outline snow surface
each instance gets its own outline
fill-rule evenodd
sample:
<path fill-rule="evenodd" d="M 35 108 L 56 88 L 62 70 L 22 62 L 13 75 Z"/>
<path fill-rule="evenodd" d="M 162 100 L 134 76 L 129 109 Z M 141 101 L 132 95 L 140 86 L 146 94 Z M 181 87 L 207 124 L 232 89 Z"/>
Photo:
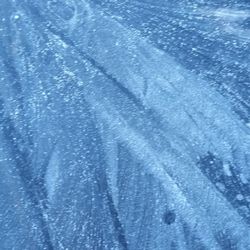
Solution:
<path fill-rule="evenodd" d="M 0 0 L 0 7 L 0 239 L 0 249 L 85 249 L 96 250 L 129 249 L 133 250 L 210 249 L 250 249 L 250 115 L 250 87 L 250 5 L 248 0 L 213 0 L 208 2 L 200 0 L 146 0 L 142 1 L 98 0 Z"/>

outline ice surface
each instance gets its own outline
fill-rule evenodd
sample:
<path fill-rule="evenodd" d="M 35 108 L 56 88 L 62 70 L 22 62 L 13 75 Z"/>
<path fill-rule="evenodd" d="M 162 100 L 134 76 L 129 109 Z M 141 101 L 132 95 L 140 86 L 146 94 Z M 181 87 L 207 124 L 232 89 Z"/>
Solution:
<path fill-rule="evenodd" d="M 0 5 L 0 190 L 0 249 L 101 249 L 161 250 L 170 249 L 250 249 L 250 130 L 249 126 L 250 42 L 250 6 L 248 1 L 233 1 L 163 0 L 128 1 L 100 0 L 1 0 Z"/>

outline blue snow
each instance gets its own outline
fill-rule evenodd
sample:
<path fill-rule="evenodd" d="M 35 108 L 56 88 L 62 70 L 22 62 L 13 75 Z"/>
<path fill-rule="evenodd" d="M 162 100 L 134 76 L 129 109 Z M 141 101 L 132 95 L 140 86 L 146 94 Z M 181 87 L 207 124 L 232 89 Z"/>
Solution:
<path fill-rule="evenodd" d="M 250 0 L 143 0 L 0 0 L 0 250 L 7 250 L 201 250 L 246 250 L 250 248 Z"/>

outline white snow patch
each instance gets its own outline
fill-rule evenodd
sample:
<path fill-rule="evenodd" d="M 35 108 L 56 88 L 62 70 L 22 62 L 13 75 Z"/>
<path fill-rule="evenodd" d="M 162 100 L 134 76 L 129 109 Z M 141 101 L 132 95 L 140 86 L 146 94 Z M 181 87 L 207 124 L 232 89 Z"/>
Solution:
<path fill-rule="evenodd" d="M 248 11 L 238 10 L 234 10 L 226 8 L 220 8 L 222 9 L 218 9 L 214 12 L 214 16 L 218 17 L 225 20 L 232 21 L 236 21 L 242 19 L 244 20 L 250 16 L 250 13 Z"/>
<path fill-rule="evenodd" d="M 244 175 L 242 174 L 240 174 L 240 178 L 243 184 L 247 184 L 248 182 L 248 181 Z"/>
<path fill-rule="evenodd" d="M 225 191 L 225 187 L 224 184 L 223 184 L 219 182 L 217 182 L 216 185 L 220 191 L 223 191 L 221 192 Z"/>
<path fill-rule="evenodd" d="M 46 174 L 46 185 L 48 193 L 48 197 L 50 201 L 52 200 L 55 193 L 58 182 L 59 176 L 59 158 L 57 150 L 55 148 L 54 152 L 53 152 L 49 163 L 48 166 Z"/>
<path fill-rule="evenodd" d="M 245 199 L 244 198 L 242 194 L 238 194 L 236 197 L 236 199 L 241 201 L 241 200 Z"/>
<path fill-rule="evenodd" d="M 228 163 L 224 163 L 223 166 L 224 171 L 227 176 L 232 176 L 232 173 L 230 169 L 230 165 Z"/>

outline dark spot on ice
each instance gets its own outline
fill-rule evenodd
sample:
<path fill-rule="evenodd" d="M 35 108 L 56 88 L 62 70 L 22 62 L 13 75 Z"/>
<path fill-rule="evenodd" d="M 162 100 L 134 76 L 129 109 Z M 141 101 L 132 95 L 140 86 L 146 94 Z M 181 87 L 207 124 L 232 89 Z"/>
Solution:
<path fill-rule="evenodd" d="M 167 210 L 164 215 L 163 218 L 164 223 L 168 224 L 169 225 L 175 222 L 176 218 L 176 216 L 175 212 L 171 210 Z"/>

